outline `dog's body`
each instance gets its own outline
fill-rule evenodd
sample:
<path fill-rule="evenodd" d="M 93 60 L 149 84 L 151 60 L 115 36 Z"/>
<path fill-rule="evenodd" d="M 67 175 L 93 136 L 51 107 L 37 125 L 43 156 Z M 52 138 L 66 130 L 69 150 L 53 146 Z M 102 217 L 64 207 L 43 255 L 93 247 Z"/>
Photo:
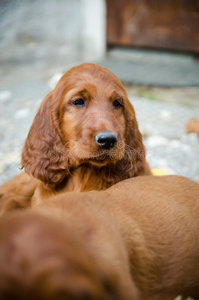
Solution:
<path fill-rule="evenodd" d="M 195 299 L 199 299 L 199 185 L 191 180 L 178 176 L 156 177 L 147 175 L 123 181 L 104 191 L 93 191 L 86 193 L 63 193 L 26 211 L 11 213 L 1 219 L 0 224 L 0 266 L 0 291 L 7 290 L 13 293 L 15 300 L 21 299 L 20 292 L 26 291 L 27 295 L 31 294 L 39 299 L 60 299 L 57 295 L 62 291 L 63 299 L 80 299 L 105 300 L 109 299 L 128 300 L 172 300 L 179 295 L 186 297 L 190 296 Z M 17 282 L 20 282 L 21 290 L 16 289 Z M 11 258 L 8 253 L 12 254 Z"/>
<path fill-rule="evenodd" d="M 40 182 L 36 179 L 31 177 L 25 173 L 16 176 L 11 180 L 7 182 L 3 185 L 0 188 L 0 216 L 7 212 L 8 211 L 15 209 L 21 208 L 30 207 L 31 200 L 39 183 Z"/>
<path fill-rule="evenodd" d="M 29 186 L 29 194 L 35 193 L 31 203 L 39 203 L 61 192 L 76 191 L 103 190 L 122 180 L 137 176 L 151 174 L 145 158 L 145 149 L 138 126 L 133 106 L 128 99 L 127 94 L 120 80 L 108 70 L 97 65 L 86 63 L 71 69 L 63 75 L 54 90 L 49 93 L 43 101 L 36 115 L 24 145 L 21 164 L 25 172 L 38 180 L 37 188 Z M 26 175 L 22 174 L 17 177 L 14 182 L 0 188 L 1 202 L 5 202 L 3 196 L 10 194 L 16 194 L 20 207 L 20 197 L 23 193 L 24 187 L 20 187 L 21 182 Z M 18 183 L 18 195 L 14 186 Z M 6 204 L 3 211 L 6 211 Z"/>

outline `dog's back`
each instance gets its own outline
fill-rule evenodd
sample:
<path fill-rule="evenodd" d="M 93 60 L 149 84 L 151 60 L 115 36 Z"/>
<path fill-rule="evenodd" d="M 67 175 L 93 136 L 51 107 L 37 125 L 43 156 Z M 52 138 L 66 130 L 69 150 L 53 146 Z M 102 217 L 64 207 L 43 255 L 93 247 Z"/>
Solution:
<path fill-rule="evenodd" d="M 151 300 L 173 300 L 177 295 L 190 296 L 195 299 L 199 298 L 199 185 L 183 177 L 173 176 L 158 178 L 151 176 L 146 176 L 123 181 L 105 191 L 84 193 L 65 193 L 45 202 L 31 210 L 11 214 L 1 219 L 0 224 L 1 261 L 3 256 L 4 268 L 0 269 L 1 282 L 5 282 L 13 291 L 13 281 L 17 275 L 25 287 L 23 293 L 27 288 L 27 277 L 23 283 L 23 271 L 29 269 L 34 275 L 34 282 L 40 282 L 41 269 L 45 271 L 56 280 L 52 282 L 59 291 L 62 270 L 66 268 L 66 287 L 70 293 L 74 285 L 79 290 L 80 285 L 79 276 L 89 284 L 85 289 L 90 298 L 94 300 L 108 299 Z M 33 268 L 35 258 L 35 266 L 38 261 L 35 253 L 50 253 L 52 260 L 48 260 L 49 256 L 43 254 L 41 268 Z M 13 248 L 13 239 L 20 238 L 22 248 Z M 10 252 L 14 258 L 17 250 L 21 255 L 21 261 L 8 258 Z M 77 299 L 84 294 L 75 294 L 74 288 L 72 296 L 68 296 L 63 299 Z M 59 262 L 60 258 L 62 262 L 60 266 L 56 263 L 54 270 L 49 262 Z M 72 285 L 67 285 L 71 278 L 71 274 L 76 274 Z M 48 298 L 45 293 L 40 299 L 60 299 L 57 297 Z M 36 251 L 31 251 L 30 244 L 34 245 Z M 21 222 L 25 223 L 21 229 L 17 228 Z M 31 232 L 30 228 L 36 228 L 37 233 Z M 6 275 L 9 271 L 12 276 L 8 279 Z M 29 287 L 33 287 L 33 282 L 29 281 Z M 56 249 L 56 255 L 53 254 L 54 244 Z M 29 258 L 32 267 L 26 262 Z M 29 238 L 24 238 L 24 231 Z M 47 287 L 51 288 L 50 280 Z M 74 273 L 69 270 L 70 265 Z M 42 236 L 37 237 L 40 231 Z M 61 241 L 66 241 L 63 245 Z M 88 274 L 93 274 L 88 278 Z M 136 286 L 139 292 L 136 292 Z"/>
<path fill-rule="evenodd" d="M 116 185 L 106 191 L 107 198 L 111 196 L 114 205 L 107 201 L 105 205 L 116 220 L 119 227 L 128 243 L 130 261 L 132 275 L 139 289 L 143 291 L 143 299 L 148 299 L 149 294 L 158 296 L 151 299 L 173 299 L 176 295 L 180 294 L 186 297 L 191 296 L 195 299 L 199 299 L 199 184 L 185 178 L 178 176 L 156 177 L 146 177 L 130 179 Z"/>

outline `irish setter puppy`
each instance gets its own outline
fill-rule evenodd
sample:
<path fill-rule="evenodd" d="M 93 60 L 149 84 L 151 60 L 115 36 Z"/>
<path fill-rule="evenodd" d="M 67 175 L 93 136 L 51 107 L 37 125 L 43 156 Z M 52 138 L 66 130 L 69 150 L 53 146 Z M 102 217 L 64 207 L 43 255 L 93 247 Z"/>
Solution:
<path fill-rule="evenodd" d="M 189 296 L 199 300 L 199 184 L 185 178 L 178 176 L 155 177 L 151 176 L 141 176 L 122 181 L 104 191 L 76 192 L 62 193 L 30 209 L 10 212 L 0 219 L 0 290 L 1 300 L 13 299 L 18 300 L 24 299 L 53 300 L 65 299 L 70 300 L 78 299 L 103 300 L 172 300 L 180 294 L 184 299 Z"/>
<path fill-rule="evenodd" d="M 122 180 L 140 175 L 151 174 L 145 159 L 145 150 L 133 107 L 128 99 L 126 91 L 118 78 L 108 70 L 96 64 L 86 63 L 71 69 L 63 75 L 54 90 L 49 93 L 43 101 L 31 127 L 23 149 L 21 164 L 26 173 L 39 180 L 34 196 L 34 202 L 39 202 L 50 197 L 60 191 L 76 191 L 103 190 Z"/>

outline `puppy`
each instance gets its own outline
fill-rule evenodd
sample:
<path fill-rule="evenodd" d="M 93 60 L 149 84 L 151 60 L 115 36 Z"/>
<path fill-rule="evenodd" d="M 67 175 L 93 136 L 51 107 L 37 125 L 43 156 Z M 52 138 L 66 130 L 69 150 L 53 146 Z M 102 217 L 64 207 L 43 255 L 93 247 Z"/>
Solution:
<path fill-rule="evenodd" d="M 141 176 L 120 182 L 105 191 L 95 191 L 79 193 L 75 192 L 63 193 L 30 209 L 5 215 L 0 221 L 0 293 L 3 299 L 11 299 L 6 296 L 11 294 L 13 299 L 23 299 L 22 295 L 32 299 L 60 299 L 62 294 L 62 299 L 93 299 L 172 300 L 179 295 L 186 297 L 190 296 L 195 299 L 199 299 L 199 184 L 185 178 L 178 176 L 155 177 L 151 176 Z"/>
<path fill-rule="evenodd" d="M 95 64 L 86 63 L 71 69 L 63 75 L 54 90 L 49 93 L 43 101 L 36 115 L 24 145 L 21 164 L 27 174 L 38 180 L 37 189 L 30 189 L 30 194 L 35 193 L 31 203 L 38 203 L 55 195 L 67 191 L 78 191 L 103 190 L 124 179 L 142 175 L 151 174 L 145 156 L 145 149 L 137 122 L 134 109 L 120 80 L 108 70 Z M 24 185 L 20 183 L 25 175 L 21 174 L 15 180 L 14 186 L 18 183 L 18 197 L 23 196 Z M 13 190 L 13 185 L 11 181 L 10 186 L 2 190 L 2 203 L 4 194 L 16 194 Z"/>

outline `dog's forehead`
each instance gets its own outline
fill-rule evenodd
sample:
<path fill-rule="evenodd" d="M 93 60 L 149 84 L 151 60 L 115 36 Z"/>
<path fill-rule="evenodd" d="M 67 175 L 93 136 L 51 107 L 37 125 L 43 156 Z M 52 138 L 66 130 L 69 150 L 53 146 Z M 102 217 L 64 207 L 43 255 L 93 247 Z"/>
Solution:
<path fill-rule="evenodd" d="M 67 71 L 66 74 L 74 75 L 74 76 L 78 74 L 91 74 L 92 76 L 99 75 L 103 77 L 103 76 L 107 77 L 108 76 L 115 76 L 111 71 L 99 65 L 91 63 L 85 63 L 80 65 L 79 65 L 72 68 Z"/>
<path fill-rule="evenodd" d="M 84 64 L 79 66 L 78 66 L 71 69 L 67 72 L 65 74 L 63 77 L 64 81 L 65 79 L 65 84 L 70 88 L 70 86 L 74 88 L 74 87 L 87 86 L 92 86 L 99 90 L 103 89 L 105 91 L 116 89 L 118 90 L 119 89 L 125 92 L 125 90 L 120 80 L 110 71 L 109 70 L 97 65 L 93 64 Z"/>

